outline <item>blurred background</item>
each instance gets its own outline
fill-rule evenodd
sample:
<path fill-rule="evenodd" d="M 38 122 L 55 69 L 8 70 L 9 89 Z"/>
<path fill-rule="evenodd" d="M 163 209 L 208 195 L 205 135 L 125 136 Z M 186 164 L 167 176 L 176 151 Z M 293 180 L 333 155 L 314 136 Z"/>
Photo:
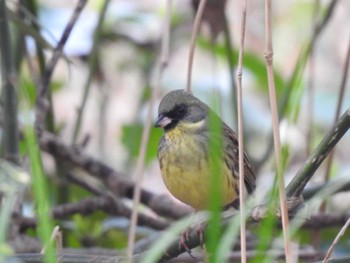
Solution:
<path fill-rule="evenodd" d="M 165 9 L 165 1 L 109 1 L 96 49 L 92 50 L 94 43 L 94 33 L 105 1 L 89 1 L 77 23 L 64 49 L 66 58 L 61 60 L 55 70 L 53 80 L 54 88 L 53 101 L 55 117 L 64 141 L 71 142 L 77 120 L 77 110 L 80 106 L 86 84 L 90 86 L 80 130 L 75 142 L 81 142 L 85 136 L 90 136 L 86 149 L 90 154 L 101 159 L 116 169 L 131 174 L 137 157 L 140 139 L 151 88 L 155 85 Z M 313 149 L 333 124 L 350 32 L 350 3 L 341 0 L 315 44 L 312 60 L 312 76 L 309 62 L 293 86 L 287 87 L 295 69 L 297 61 L 303 49 L 310 40 L 315 22 L 323 16 L 330 1 L 279 1 L 273 4 L 273 38 L 275 75 L 280 98 L 288 87 L 292 90 L 288 96 L 291 106 L 281 123 L 282 141 L 290 146 L 291 176 L 306 159 L 308 148 Z M 248 2 L 243 79 L 244 115 L 247 151 L 250 157 L 259 161 L 268 146 L 272 127 L 267 90 L 267 83 L 264 56 L 265 46 L 264 3 Z M 213 48 L 209 23 L 203 22 L 195 54 L 192 83 L 194 94 L 210 105 L 213 90 L 218 90 L 221 101 L 221 114 L 230 127 L 235 128 L 235 120 L 232 99 L 232 88 L 231 75 L 235 76 L 235 70 L 230 70 L 228 62 L 229 53 L 225 47 L 224 29 L 219 29 Z M 189 46 L 195 11 L 190 1 L 173 1 L 169 65 L 166 69 L 162 81 L 162 95 L 171 90 L 185 88 L 186 82 Z M 77 1 L 38 1 L 38 21 L 44 37 L 52 46 L 56 45 Z M 162 133 L 160 129 L 152 129 L 147 156 L 147 166 L 144 185 L 154 191 L 167 193 L 160 179 L 156 153 L 158 141 Z M 232 63 L 236 64 L 239 42 L 241 2 L 231 0 L 226 3 L 225 10 L 233 51 Z M 349 174 L 350 167 L 348 162 L 350 139 L 346 135 L 338 147 L 334 164 L 338 169 L 336 174 Z M 21 85 L 31 85 L 32 79 L 29 70 L 24 66 L 20 81 Z M 29 52 L 35 55 L 35 45 L 31 37 L 26 37 Z M 341 113 L 350 105 L 350 94 L 346 91 Z M 314 91 L 310 104 L 308 89 L 311 84 Z M 97 60 L 94 66 L 88 63 L 90 56 Z M 273 162 L 268 162 L 267 173 L 273 169 Z M 312 124 L 312 139 L 307 137 Z M 318 14 L 314 15 L 316 2 Z M 156 118 L 157 105 L 153 113 Z"/>
<path fill-rule="evenodd" d="M 64 56 L 55 69 L 51 85 L 55 129 L 66 144 L 86 144 L 84 151 L 130 177 L 134 170 L 151 93 L 156 83 L 166 1 L 156 0 L 113 0 L 109 1 L 89 0 L 64 48 Z M 286 184 L 304 163 L 311 152 L 334 124 L 337 104 L 350 35 L 350 1 L 338 1 L 330 17 L 313 43 L 312 54 L 305 51 L 312 40 L 313 33 L 318 22 L 323 20 L 331 1 L 298 0 L 294 1 L 273 1 L 272 21 L 275 77 L 281 120 L 281 136 L 288 153 L 288 162 L 286 170 Z M 242 0 L 214 1 L 210 1 L 201 26 L 194 57 L 192 84 L 194 94 L 210 105 L 214 93 L 220 96 L 220 115 L 236 131 L 234 83 L 238 53 Z M 272 129 L 264 55 L 265 49 L 264 1 L 248 1 L 243 78 L 243 96 L 245 139 L 245 147 L 258 172 L 257 199 L 261 198 L 273 181 L 274 171 L 273 150 L 271 146 L 271 135 Z M 23 126 L 33 115 L 39 65 L 35 40 L 39 41 L 46 57 L 50 57 L 78 1 L 62 1 L 44 0 L 36 2 L 37 17 L 29 16 L 24 10 L 29 8 L 27 1 L 12 1 L 7 1 L 9 8 L 25 17 L 22 21 L 12 20 L 13 24 L 28 34 L 24 39 L 30 63 L 24 60 L 17 65 L 20 97 L 20 109 L 19 118 Z M 196 1 L 175 0 L 171 11 L 170 56 L 161 83 L 162 88 L 153 112 L 155 121 L 158 103 L 163 95 L 172 90 L 185 88 L 187 73 L 189 46 L 194 20 Z M 168 194 L 161 178 L 156 156 L 158 141 L 162 134 L 162 130 L 152 128 L 147 151 L 143 187 L 153 192 Z M 350 176 L 350 137 L 348 132 L 337 146 L 329 177 Z M 350 202 L 338 202 L 348 193 L 341 193 L 334 196 L 327 204 L 327 209 L 342 211 L 350 210 Z M 76 215 L 72 221 L 86 226 L 84 231 L 94 226 L 97 233 L 101 228 L 93 217 L 89 219 Z M 44 154 L 44 165 L 48 175 L 54 178 L 57 173 L 57 164 L 50 155 Z M 30 21 L 39 27 L 41 35 L 30 35 L 22 23 Z M 349 80 L 346 84 L 341 114 L 350 106 Z M 77 200 L 88 193 L 69 189 L 65 200 Z M 313 178 L 312 182 L 323 182 L 326 171 L 323 164 Z M 74 245 L 79 235 L 73 231 L 70 242 Z M 84 103 L 84 108 L 79 119 L 79 110 Z M 28 209 L 27 216 L 33 215 L 33 210 Z M 59 199 L 53 198 L 53 203 L 61 203 Z M 59 196 L 58 190 L 53 189 L 53 194 Z M 96 219 L 105 216 L 95 215 Z"/>

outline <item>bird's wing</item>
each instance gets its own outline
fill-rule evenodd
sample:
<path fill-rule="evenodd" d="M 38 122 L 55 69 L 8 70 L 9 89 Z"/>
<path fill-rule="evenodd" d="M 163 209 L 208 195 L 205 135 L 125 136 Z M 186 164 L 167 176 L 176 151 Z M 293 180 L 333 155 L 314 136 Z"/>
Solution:
<path fill-rule="evenodd" d="M 236 133 L 228 126 L 224 122 L 223 128 L 223 132 L 225 140 L 224 139 L 225 155 L 225 161 L 234 176 L 237 178 L 239 177 L 238 162 L 239 162 L 238 151 L 238 141 Z M 245 185 L 249 194 L 250 194 L 255 190 L 256 184 L 255 185 L 256 179 L 255 174 L 253 170 L 252 166 L 246 154 L 244 152 L 244 179 Z"/>

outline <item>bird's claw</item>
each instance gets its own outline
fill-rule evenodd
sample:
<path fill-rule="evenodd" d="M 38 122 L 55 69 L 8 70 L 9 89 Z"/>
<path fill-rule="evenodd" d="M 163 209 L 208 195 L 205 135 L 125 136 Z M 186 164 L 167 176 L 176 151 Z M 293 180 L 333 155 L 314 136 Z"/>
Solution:
<path fill-rule="evenodd" d="M 199 241 L 201 249 L 204 249 L 204 226 L 201 224 L 200 223 L 197 227 L 196 232 L 199 238 Z"/>
<path fill-rule="evenodd" d="M 188 246 L 188 242 L 190 241 L 189 234 L 189 230 L 187 230 L 183 231 L 183 232 L 179 242 L 179 249 L 182 250 L 182 249 L 186 251 L 189 255 L 191 258 L 196 259 L 192 254 L 192 252 L 190 248 Z"/>

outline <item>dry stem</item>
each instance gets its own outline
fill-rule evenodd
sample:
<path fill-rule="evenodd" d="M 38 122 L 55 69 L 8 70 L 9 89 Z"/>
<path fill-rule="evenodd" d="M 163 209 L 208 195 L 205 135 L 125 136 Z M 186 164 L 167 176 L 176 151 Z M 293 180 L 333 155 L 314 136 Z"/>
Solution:
<path fill-rule="evenodd" d="M 345 224 L 339 232 L 331 245 L 327 252 L 323 261 L 323 263 L 326 263 L 328 260 L 333 251 L 335 246 L 338 242 L 341 236 L 343 236 L 346 230 L 350 224 L 350 216 L 349 218 Z"/>
<path fill-rule="evenodd" d="M 206 0 L 201 0 L 198 7 L 197 12 L 195 19 L 194 26 L 192 33 L 190 45 L 189 57 L 188 62 L 187 80 L 186 91 L 190 93 L 191 93 L 191 84 L 192 70 L 193 60 L 195 48 L 195 44 L 197 37 L 199 29 L 203 14 L 206 2 Z"/>
<path fill-rule="evenodd" d="M 153 90 L 147 114 L 145 126 L 143 130 L 139 156 L 137 162 L 136 168 L 134 172 L 133 177 L 135 180 L 135 187 L 133 199 L 133 208 L 131 216 L 129 232 L 128 247 L 127 254 L 129 258 L 132 258 L 133 251 L 135 240 L 135 235 L 137 223 L 138 207 L 140 202 L 141 190 L 141 185 L 143 177 L 144 164 L 148 141 L 152 123 L 153 110 L 153 106 L 155 102 L 158 92 L 161 88 L 161 80 L 165 69 L 168 63 L 168 53 L 170 25 L 171 13 L 172 0 L 168 0 L 166 4 L 166 12 L 164 20 L 163 32 L 162 39 L 162 49 L 159 68 L 158 76 L 156 84 Z"/>
<path fill-rule="evenodd" d="M 277 179 L 278 183 L 280 204 L 281 212 L 285 254 L 286 262 L 292 262 L 293 259 L 291 251 L 291 245 L 289 237 L 289 225 L 288 212 L 286 200 L 285 187 L 283 174 L 282 169 L 282 165 L 280 156 L 281 152 L 280 140 L 278 111 L 277 107 L 276 96 L 273 67 L 273 52 L 272 43 L 271 20 L 271 0 L 265 0 L 265 14 L 266 36 L 266 51 L 265 55 L 267 70 L 269 89 L 270 104 L 272 113 L 273 133 L 276 167 L 277 165 Z"/>
<path fill-rule="evenodd" d="M 246 250 L 246 231 L 245 214 L 244 191 L 244 151 L 243 142 L 244 144 L 243 135 L 243 125 L 242 102 L 242 72 L 243 60 L 244 46 L 245 30 L 246 20 L 247 4 L 247 0 L 245 0 L 242 12 L 241 26 L 240 45 L 238 64 L 237 75 L 237 108 L 238 118 L 238 135 L 239 161 L 239 195 L 240 205 L 240 222 L 241 244 L 241 262 L 244 263 L 247 261 Z"/>

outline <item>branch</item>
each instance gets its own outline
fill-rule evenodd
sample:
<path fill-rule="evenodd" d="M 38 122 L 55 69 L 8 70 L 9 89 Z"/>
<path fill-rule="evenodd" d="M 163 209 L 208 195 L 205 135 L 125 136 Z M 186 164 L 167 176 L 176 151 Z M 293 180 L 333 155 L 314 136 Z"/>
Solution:
<path fill-rule="evenodd" d="M 129 218 L 131 214 L 131 209 L 119 200 L 110 196 L 101 196 L 97 197 L 92 197 L 83 199 L 78 202 L 74 203 L 69 203 L 60 205 L 53 208 L 51 212 L 51 216 L 55 219 L 65 219 L 75 214 L 88 215 L 98 211 L 103 211 L 109 215 L 120 216 L 127 218 Z M 163 230 L 169 226 L 169 223 L 159 218 L 155 218 L 139 212 L 139 225 L 144 226 L 150 227 L 157 230 Z M 22 231 L 27 228 L 34 228 L 37 224 L 37 220 L 34 218 L 19 217 L 15 220 L 20 226 Z"/>
<path fill-rule="evenodd" d="M 320 214 L 314 215 L 310 217 L 303 223 L 301 227 L 304 228 L 310 229 L 314 229 L 318 230 L 319 229 L 333 227 L 342 226 L 346 223 L 350 216 L 350 213 L 342 214 L 335 214 L 332 213 L 328 214 Z"/>
<path fill-rule="evenodd" d="M 302 193 L 303 198 L 306 200 L 310 199 L 320 191 L 324 189 L 334 188 L 334 186 L 337 186 L 335 192 L 334 190 L 333 194 L 343 192 L 350 191 L 350 179 L 348 176 L 345 178 L 337 178 L 325 183 L 322 183 L 316 184 L 306 188 Z M 338 187 L 339 184 L 341 184 L 341 187 Z"/>
<path fill-rule="evenodd" d="M 306 162 L 304 166 L 298 171 L 296 175 L 289 184 L 286 190 L 288 197 L 295 197 L 300 195 L 308 182 L 314 174 L 320 165 L 334 147 L 344 135 L 350 127 L 350 109 L 349 107 L 337 122 L 333 128 L 324 138 L 321 142 L 309 157 Z"/>
<path fill-rule="evenodd" d="M 57 254 L 57 257 L 61 263 L 69 263 L 73 262 L 88 263 L 107 262 L 111 263 L 124 262 L 128 262 L 128 257 L 119 256 L 114 252 L 106 249 L 101 251 L 97 254 L 93 252 L 93 249 L 63 249 L 62 252 Z M 317 260 L 321 258 L 322 254 L 307 246 L 301 248 L 298 252 L 298 259 L 304 261 L 308 261 Z M 251 250 L 247 251 L 247 257 L 250 259 L 260 256 L 268 255 L 281 260 L 284 256 L 284 252 L 281 250 L 275 250 L 269 250 L 265 252 L 259 252 L 255 250 Z M 23 260 L 25 262 L 43 262 L 43 255 L 38 253 L 34 253 L 30 254 L 20 254 L 14 255 L 11 259 L 15 258 Z M 200 253 L 196 254 L 195 253 L 196 259 L 191 258 L 186 254 L 182 255 L 178 258 L 171 261 L 172 262 L 203 262 L 206 260 Z M 240 260 L 242 254 L 238 251 L 234 251 L 228 256 L 227 260 L 231 262 Z M 138 254 L 132 258 L 134 262 L 142 262 L 142 254 Z"/>
<path fill-rule="evenodd" d="M 77 110 L 77 114 L 74 126 L 73 138 L 72 139 L 72 144 L 76 143 L 80 130 L 86 103 L 88 98 L 90 89 L 94 74 L 96 73 L 97 64 L 99 47 L 100 42 L 101 38 L 102 27 L 104 22 L 106 13 L 110 0 L 105 0 L 103 4 L 100 12 L 98 22 L 94 34 L 93 42 L 88 61 L 89 70 L 87 79 L 86 80 L 84 86 L 83 94 L 81 100 L 80 105 Z"/>
<path fill-rule="evenodd" d="M 12 55 L 12 50 L 11 37 L 9 29 L 5 0 L 0 0 L 0 36 L 1 34 L 0 43 L 1 69 L 2 75 L 2 91 L 3 93 L 1 97 L 3 106 L 3 114 L 4 122 L 2 143 L 3 145 L 4 157 L 8 160 L 14 163 L 19 163 L 18 131 L 17 116 L 17 81 L 14 62 Z"/>
<path fill-rule="evenodd" d="M 57 47 L 54 49 L 53 54 L 51 59 L 48 63 L 45 69 L 40 85 L 38 89 L 38 93 L 36 105 L 36 126 L 40 134 L 43 129 L 44 123 L 49 106 L 48 98 L 47 98 L 50 81 L 55 67 L 63 51 L 64 46 L 79 16 L 87 1 L 88 0 L 79 0 L 79 1 L 74 11 L 72 16 L 65 29 L 60 40 L 59 41 Z"/>
<path fill-rule="evenodd" d="M 349 217 L 345 224 L 341 229 L 332 243 L 327 252 L 324 258 L 323 263 L 327 263 L 328 261 L 328 260 L 333 252 L 335 246 L 338 242 L 341 237 L 342 236 L 343 236 L 346 230 L 350 224 L 350 217 Z"/>
<path fill-rule="evenodd" d="M 47 132 L 42 132 L 40 139 L 40 145 L 43 150 L 62 160 L 81 168 L 87 172 L 101 180 L 114 193 L 120 196 L 123 196 L 130 199 L 133 198 L 134 184 L 127 176 L 117 172 L 107 165 L 83 153 L 79 148 L 67 146 L 57 137 Z M 192 210 L 185 206 L 173 202 L 169 197 L 161 195 L 156 195 L 146 190 L 142 189 L 141 192 L 141 202 L 150 208 L 159 215 L 178 219 L 190 213 Z"/>

